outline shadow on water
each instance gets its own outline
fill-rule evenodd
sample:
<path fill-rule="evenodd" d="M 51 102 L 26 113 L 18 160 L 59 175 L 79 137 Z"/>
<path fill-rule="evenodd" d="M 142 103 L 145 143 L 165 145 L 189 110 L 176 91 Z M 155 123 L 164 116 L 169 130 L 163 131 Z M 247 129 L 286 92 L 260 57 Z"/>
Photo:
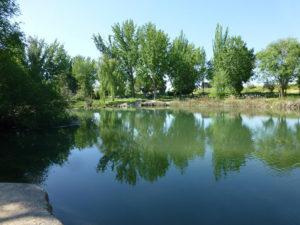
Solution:
<path fill-rule="evenodd" d="M 253 157 L 259 160 L 272 169 L 283 172 L 291 170 L 300 166 L 300 126 L 299 119 L 290 120 L 283 116 L 279 117 L 268 116 L 256 118 L 255 116 L 247 117 L 238 113 L 193 113 L 185 111 L 159 110 L 104 110 L 97 112 L 77 112 L 80 122 L 80 127 L 57 129 L 36 133 L 1 134 L 0 139 L 1 148 L 0 153 L 0 181 L 9 181 L 43 183 L 47 178 L 48 168 L 55 164 L 62 165 L 67 162 L 70 152 L 75 149 L 83 151 L 87 148 L 94 146 L 100 151 L 101 155 L 96 170 L 100 173 L 111 171 L 117 181 L 133 185 L 142 180 L 154 182 L 165 175 L 172 165 L 183 174 L 191 161 L 196 158 L 203 158 L 207 151 L 211 149 L 212 159 L 212 165 L 215 179 L 219 180 L 232 172 L 239 172 L 241 168 L 247 164 L 247 159 Z"/>

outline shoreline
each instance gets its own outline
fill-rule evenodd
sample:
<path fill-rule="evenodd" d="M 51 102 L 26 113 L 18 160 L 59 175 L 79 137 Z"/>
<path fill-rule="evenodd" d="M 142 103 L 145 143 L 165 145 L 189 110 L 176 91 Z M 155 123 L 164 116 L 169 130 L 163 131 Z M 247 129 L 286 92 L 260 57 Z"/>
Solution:
<path fill-rule="evenodd" d="M 176 109 L 179 108 L 200 109 L 204 109 L 211 108 L 209 109 L 230 110 L 242 110 L 240 111 L 249 110 L 287 113 L 289 112 L 300 113 L 300 98 L 289 99 L 267 98 L 237 98 L 215 99 L 203 97 L 204 98 L 190 98 L 181 100 L 179 99 L 166 99 L 150 100 L 146 99 L 126 100 L 127 99 L 117 100 L 105 103 L 101 103 L 100 100 L 94 100 L 92 106 L 88 107 L 85 107 L 84 102 L 77 102 L 73 104 L 72 109 L 85 109 L 94 110 L 106 108 L 158 108 L 156 107 L 165 108 L 172 108 Z"/>

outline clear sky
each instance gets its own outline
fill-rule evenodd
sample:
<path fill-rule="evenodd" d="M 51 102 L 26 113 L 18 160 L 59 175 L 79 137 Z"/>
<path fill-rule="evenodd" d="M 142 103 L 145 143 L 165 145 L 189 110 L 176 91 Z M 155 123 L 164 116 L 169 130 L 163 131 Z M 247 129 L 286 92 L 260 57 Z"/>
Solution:
<path fill-rule="evenodd" d="M 106 38 L 111 32 L 111 27 L 114 23 L 123 21 L 127 19 L 133 19 L 139 26 L 150 21 L 154 23 L 169 34 L 170 38 L 174 38 L 183 30 L 189 40 L 193 42 L 195 45 L 204 47 L 209 57 L 212 55 L 212 41 L 216 24 L 220 23 L 225 26 L 229 27 L 230 34 L 235 35 L 241 35 L 243 39 L 247 42 L 249 47 L 254 48 L 256 52 L 263 48 L 269 43 L 280 38 L 293 37 L 300 39 L 300 0 L 150 0 L 54 0 L 18 0 L 22 15 L 17 19 L 23 22 L 21 26 L 26 35 L 37 36 L 44 39 L 49 42 L 57 39 L 64 44 L 69 53 L 73 56 L 79 54 L 92 57 L 96 59 L 99 55 L 91 38 L 94 33 L 99 33 Z"/>

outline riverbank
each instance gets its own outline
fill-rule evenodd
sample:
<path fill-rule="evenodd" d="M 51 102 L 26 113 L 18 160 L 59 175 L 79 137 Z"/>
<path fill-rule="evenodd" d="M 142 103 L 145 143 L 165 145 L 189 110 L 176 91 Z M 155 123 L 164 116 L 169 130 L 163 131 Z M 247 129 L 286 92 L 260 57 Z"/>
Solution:
<path fill-rule="evenodd" d="M 208 108 L 228 108 L 244 110 L 254 110 L 273 111 L 271 110 L 278 111 L 300 111 L 300 98 L 282 98 L 284 99 L 276 98 L 230 98 L 224 99 L 200 98 L 197 99 L 179 100 L 175 100 L 170 102 L 170 106 L 175 107 L 192 107 L 199 108 L 203 107 Z"/>
<path fill-rule="evenodd" d="M 206 108 L 229 109 L 247 110 L 270 111 L 291 111 L 300 112 L 300 98 L 261 98 L 263 97 L 255 98 L 235 98 L 217 99 L 206 97 L 198 97 L 200 98 L 195 98 L 177 99 L 173 98 L 153 100 L 145 99 L 136 99 L 132 98 L 128 99 L 117 99 L 113 101 L 109 101 L 103 102 L 99 100 L 93 100 L 92 104 L 88 108 L 83 101 L 74 103 L 72 106 L 75 109 L 91 109 L 112 108 L 149 107 L 161 107 L 184 108 Z"/>
<path fill-rule="evenodd" d="M 51 214 L 52 210 L 48 200 L 48 195 L 43 189 L 36 185 L 31 184 L 17 183 L 0 183 L 0 224 L 3 225 L 62 225 L 62 223 L 58 220 Z"/>

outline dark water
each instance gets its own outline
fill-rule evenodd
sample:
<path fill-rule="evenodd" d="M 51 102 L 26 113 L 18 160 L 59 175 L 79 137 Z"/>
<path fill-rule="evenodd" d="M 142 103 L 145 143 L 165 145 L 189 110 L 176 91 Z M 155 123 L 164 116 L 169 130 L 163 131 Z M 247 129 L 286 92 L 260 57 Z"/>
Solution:
<path fill-rule="evenodd" d="M 13 135 L 2 134 L 0 141 L 0 181 L 34 182 L 42 185 L 48 191 L 55 215 L 66 224 L 140 225 L 193 224 L 216 225 L 295 225 L 300 224 L 300 121 L 298 117 L 276 116 L 249 116 L 238 113 L 195 113 L 184 111 L 158 110 L 140 110 L 112 111 L 104 110 L 95 113 L 89 112 L 79 112 L 81 126 L 44 132 Z"/>

